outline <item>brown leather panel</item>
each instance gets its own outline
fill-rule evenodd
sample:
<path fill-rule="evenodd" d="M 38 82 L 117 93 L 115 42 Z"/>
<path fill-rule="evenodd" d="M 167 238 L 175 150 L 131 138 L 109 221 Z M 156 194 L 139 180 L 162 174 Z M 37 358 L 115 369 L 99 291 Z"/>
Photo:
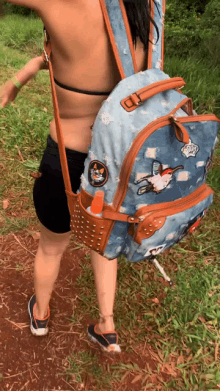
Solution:
<path fill-rule="evenodd" d="M 80 192 L 77 196 L 77 200 L 73 206 L 73 213 L 71 213 L 71 229 L 76 237 L 92 250 L 97 252 L 103 256 L 106 244 L 106 238 L 109 232 L 109 230 L 112 224 L 112 221 L 90 214 L 83 206 L 81 200 L 81 196 Z"/>
<path fill-rule="evenodd" d="M 150 216 L 143 220 L 144 221 L 137 226 L 139 227 L 135 229 L 134 225 L 129 228 L 129 233 L 138 244 L 142 244 L 141 243 L 143 239 L 147 239 L 154 235 L 154 234 L 157 230 L 161 229 L 164 224 L 166 220 L 166 218 L 164 217 L 160 217 L 154 218 L 154 216 Z"/>
<path fill-rule="evenodd" d="M 175 89 L 184 86 L 186 84 L 182 78 L 178 77 L 174 78 L 163 80 L 153 83 L 149 86 L 144 87 L 135 92 L 123 99 L 120 102 L 123 108 L 128 112 L 130 112 L 136 109 L 137 109 L 138 105 L 148 99 L 157 94 L 170 89 Z"/>

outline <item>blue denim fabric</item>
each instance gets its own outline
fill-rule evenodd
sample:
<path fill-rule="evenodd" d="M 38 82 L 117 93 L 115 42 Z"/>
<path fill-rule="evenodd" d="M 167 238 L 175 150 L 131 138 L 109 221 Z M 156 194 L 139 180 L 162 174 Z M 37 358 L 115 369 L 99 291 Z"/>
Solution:
<path fill-rule="evenodd" d="M 90 168 L 93 161 L 98 161 L 108 169 L 108 178 L 98 190 L 103 190 L 105 194 L 104 201 L 111 206 L 120 181 L 120 173 L 124 158 L 131 148 L 134 141 L 141 131 L 155 120 L 167 115 L 187 97 L 172 89 L 155 95 L 147 100 L 133 111 L 128 112 L 121 106 L 121 100 L 144 87 L 149 86 L 153 83 L 169 79 L 168 75 L 161 71 L 161 35 L 163 22 L 162 5 L 162 0 L 157 0 L 155 8 L 155 21 L 159 27 L 160 39 L 153 51 L 153 68 L 134 74 L 133 66 L 125 28 L 118 0 L 107 0 L 106 4 L 122 64 L 127 77 L 118 83 L 107 99 L 103 103 L 94 123 L 92 141 L 85 164 L 85 169 L 81 179 L 81 187 L 94 197 L 97 189 L 90 181 Z M 143 206 L 170 202 L 187 197 L 200 187 L 206 181 L 207 167 L 216 145 L 219 126 L 217 121 L 202 121 L 190 122 L 190 117 L 188 122 L 183 124 L 192 142 L 197 150 L 192 156 L 187 156 L 183 151 L 185 144 L 177 139 L 174 128 L 172 124 L 158 128 L 144 141 L 137 154 L 133 164 L 126 195 L 122 203 L 120 213 L 132 215 Z M 162 228 L 155 232 L 153 236 L 147 239 L 143 239 L 141 244 L 136 243 L 128 233 L 129 223 L 118 221 L 114 224 L 104 255 L 107 259 L 112 259 L 121 254 L 125 254 L 128 260 L 134 262 L 147 258 L 151 255 L 150 250 L 159 248 L 160 252 L 176 243 L 183 237 L 186 230 L 203 211 L 209 207 L 214 197 L 210 195 L 189 209 L 186 204 L 185 211 L 168 216 Z M 139 189 L 145 185 L 149 186 L 149 182 L 136 183 L 142 178 L 156 175 L 153 169 L 155 162 L 161 165 L 162 169 L 179 167 L 173 174 L 169 183 L 160 193 L 148 190 L 142 194 L 138 194 Z M 187 113 L 181 109 L 176 112 L 175 117 L 188 117 Z M 154 38 L 157 32 L 154 28 Z"/>

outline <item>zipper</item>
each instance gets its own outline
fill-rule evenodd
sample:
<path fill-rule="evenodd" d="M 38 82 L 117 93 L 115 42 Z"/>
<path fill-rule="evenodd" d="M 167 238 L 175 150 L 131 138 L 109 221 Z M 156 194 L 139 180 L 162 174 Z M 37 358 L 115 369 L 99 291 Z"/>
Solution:
<path fill-rule="evenodd" d="M 144 207 L 137 211 L 134 216 L 139 218 L 140 224 L 135 226 L 131 225 L 129 229 L 129 234 L 132 236 L 136 243 L 141 244 L 143 239 L 147 239 L 153 236 L 155 232 L 161 229 L 164 225 L 168 216 L 175 215 L 191 208 L 198 204 L 200 202 L 204 200 L 209 196 L 214 193 L 210 187 L 204 184 L 192 193 L 186 197 L 173 201 L 165 203 L 155 205 L 155 204 Z"/>
<path fill-rule="evenodd" d="M 185 210 L 185 206 L 187 203 L 187 209 L 188 209 L 194 206 L 199 202 L 203 201 L 205 198 L 214 193 L 214 191 L 206 184 L 202 184 L 199 188 L 189 195 L 183 198 L 173 201 L 165 203 L 159 204 L 155 204 L 147 206 L 142 208 L 136 212 L 135 217 L 139 217 L 140 221 L 143 221 L 146 216 L 149 215 L 149 216 L 158 212 L 160 216 L 160 217 L 167 216 L 168 216 L 179 213 Z"/>
<path fill-rule="evenodd" d="M 119 178 L 120 180 L 113 200 L 113 204 L 115 211 L 119 211 L 119 209 L 123 201 L 126 194 L 128 183 L 135 159 L 140 149 L 147 138 L 155 131 L 161 127 L 171 124 L 171 120 L 170 118 L 174 112 L 183 105 L 182 101 L 171 113 L 152 122 L 145 127 L 138 135 L 134 140 L 130 149 L 127 153 L 125 157 L 122 165 L 120 174 Z M 217 117 L 213 114 L 208 114 L 206 115 L 200 115 L 184 117 L 178 117 L 178 122 L 193 122 L 212 121 L 216 121 L 220 122 Z"/>

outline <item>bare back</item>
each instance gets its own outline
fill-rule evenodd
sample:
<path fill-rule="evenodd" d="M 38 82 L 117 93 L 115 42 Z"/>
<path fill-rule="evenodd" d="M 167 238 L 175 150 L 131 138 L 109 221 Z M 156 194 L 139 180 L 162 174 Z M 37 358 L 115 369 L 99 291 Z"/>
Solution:
<path fill-rule="evenodd" d="M 45 0 L 39 4 L 38 12 L 50 36 L 52 47 L 52 64 L 54 72 L 54 76 L 60 83 L 80 89 L 94 91 L 111 91 L 120 80 L 120 76 L 116 64 L 110 44 L 99 0 Z M 106 99 L 108 95 L 94 96 L 66 90 L 56 85 L 56 89 L 60 111 L 61 123 L 66 147 L 81 151 L 86 152 L 91 140 L 91 131 L 90 126 L 94 121 L 101 106 L 102 101 Z M 145 64 L 145 55 L 142 43 L 139 39 L 135 53 L 138 71 L 144 70 Z M 50 125 L 50 133 L 53 139 L 57 141 L 54 119 Z"/>

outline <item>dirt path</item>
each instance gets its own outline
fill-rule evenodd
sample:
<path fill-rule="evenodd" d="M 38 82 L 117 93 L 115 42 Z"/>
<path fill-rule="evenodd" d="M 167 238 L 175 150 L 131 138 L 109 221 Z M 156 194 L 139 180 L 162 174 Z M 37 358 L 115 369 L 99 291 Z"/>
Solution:
<path fill-rule="evenodd" d="M 162 390 L 162 381 L 168 380 L 172 372 L 164 370 L 158 375 L 157 370 L 159 356 L 150 347 L 135 345 L 135 353 L 107 354 L 102 352 L 99 348 L 88 340 L 86 329 L 89 322 L 94 323 L 94 320 L 81 314 L 79 323 L 75 324 L 70 320 L 78 299 L 76 288 L 73 283 L 82 271 L 78 261 L 85 256 L 86 250 L 82 249 L 75 250 L 70 245 L 65 253 L 62 260 L 60 273 L 53 292 L 50 304 L 51 313 L 50 328 L 48 336 L 41 338 L 34 337 L 30 332 L 29 325 L 29 317 L 27 311 L 28 300 L 34 291 L 33 280 L 33 263 L 39 240 L 36 236 L 25 230 L 19 233 L 0 237 L 0 387 L 1 391 L 61 391 L 82 390 L 89 391 L 97 389 L 91 376 L 84 376 L 82 383 L 76 382 L 73 375 L 67 378 L 64 372 L 68 365 L 68 357 L 73 352 L 87 351 L 98 357 L 98 362 L 101 362 L 104 369 L 109 373 L 109 366 L 121 363 L 137 363 L 140 368 L 149 368 L 149 382 L 154 384 L 153 388 L 147 388 L 148 391 Z M 141 378 L 131 385 L 134 375 L 129 374 L 118 384 L 114 383 L 111 390 L 124 391 L 141 391 Z M 67 279 L 72 279 L 72 284 L 66 284 Z"/>

